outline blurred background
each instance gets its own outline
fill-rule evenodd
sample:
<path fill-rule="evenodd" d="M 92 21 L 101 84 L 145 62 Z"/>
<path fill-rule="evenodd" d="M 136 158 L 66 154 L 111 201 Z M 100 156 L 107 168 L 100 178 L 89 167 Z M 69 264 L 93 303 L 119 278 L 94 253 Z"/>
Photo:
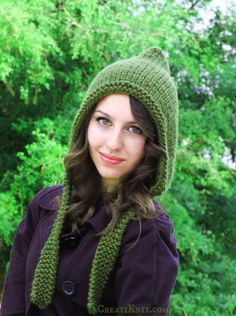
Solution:
<path fill-rule="evenodd" d="M 178 89 L 180 110 L 178 155 L 174 180 L 169 192 L 157 198 L 173 220 L 180 258 L 179 274 L 171 298 L 171 316 L 193 316 L 236 315 L 236 145 L 236 1 L 186 0 L 164 0 L 160 1 L 128 0 L 124 1 L 100 0 L 1 0 L 0 7 L 0 233 L 0 295 L 7 269 L 13 238 L 18 225 L 35 193 L 45 187 L 63 182 L 63 158 L 67 151 L 72 120 L 79 107 L 88 86 L 97 72 L 114 61 L 133 56 L 152 46 L 160 46 L 165 52 L 169 61 L 172 75 Z"/>

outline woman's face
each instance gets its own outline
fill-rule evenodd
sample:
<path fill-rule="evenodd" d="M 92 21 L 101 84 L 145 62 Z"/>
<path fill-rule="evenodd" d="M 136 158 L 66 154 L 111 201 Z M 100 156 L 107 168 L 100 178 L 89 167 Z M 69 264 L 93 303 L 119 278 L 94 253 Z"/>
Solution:
<path fill-rule="evenodd" d="M 139 164 L 144 156 L 145 144 L 147 138 L 136 123 L 132 114 L 128 95 L 117 94 L 113 94 L 102 99 L 96 106 L 89 123 L 87 132 L 90 156 L 99 173 L 103 179 L 103 183 L 108 185 L 118 183 L 120 178 L 132 172 Z M 104 158 L 103 154 L 109 156 Z"/>

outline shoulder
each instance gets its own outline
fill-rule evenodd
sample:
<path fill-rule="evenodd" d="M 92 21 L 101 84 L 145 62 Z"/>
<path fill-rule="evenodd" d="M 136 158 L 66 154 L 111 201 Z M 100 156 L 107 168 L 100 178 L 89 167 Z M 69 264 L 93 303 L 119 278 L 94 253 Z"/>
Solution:
<path fill-rule="evenodd" d="M 165 234 L 168 236 L 169 236 L 173 233 L 174 229 L 174 224 L 169 214 L 164 210 L 160 204 L 160 203 L 153 199 L 153 202 L 157 211 L 159 215 L 158 218 L 151 220 L 151 221 L 156 228 L 161 234 Z"/>
<path fill-rule="evenodd" d="M 27 210 L 18 227 L 17 231 L 17 235 L 23 237 L 26 241 L 32 235 L 36 228 L 41 222 L 44 218 L 48 218 L 53 213 L 56 208 L 55 204 L 53 202 L 56 196 L 62 193 L 63 187 L 58 185 L 57 186 L 53 186 L 45 188 L 37 192 L 28 205 Z M 50 211 L 53 210 L 53 212 Z"/>
<path fill-rule="evenodd" d="M 37 223 L 43 216 L 48 214 L 48 210 L 56 210 L 57 208 L 55 201 L 56 196 L 61 195 L 63 192 L 63 186 L 61 185 L 57 185 L 53 186 L 47 187 L 37 192 L 33 198 L 31 200 L 28 206 L 28 209 L 26 215 L 25 213 L 25 217 L 30 219 L 37 224 Z"/>
<path fill-rule="evenodd" d="M 44 209 L 56 209 L 57 207 L 55 200 L 56 197 L 62 195 L 63 191 L 63 186 L 61 185 L 55 185 L 53 186 L 47 187 L 39 191 L 35 196 L 33 200 L 35 200 L 39 207 L 43 208 Z"/>
<path fill-rule="evenodd" d="M 178 257 L 176 246 L 176 240 L 174 236 L 174 225 L 168 213 L 164 211 L 159 202 L 153 199 L 153 202 L 159 217 L 151 219 L 134 220 L 130 221 L 125 231 L 123 241 L 123 245 L 126 250 L 127 246 L 137 242 L 137 247 L 147 247 L 151 249 L 159 249 L 160 251 L 164 248 L 169 249 L 173 256 Z"/>
<path fill-rule="evenodd" d="M 127 227 L 126 234 L 131 234 L 137 231 L 141 226 L 141 230 L 143 234 L 148 233 L 150 235 L 158 233 L 169 235 L 173 233 L 174 227 L 173 222 L 170 217 L 168 213 L 164 211 L 160 203 L 153 199 L 152 200 L 154 205 L 156 209 L 157 214 L 158 214 L 157 218 L 149 219 L 142 219 L 141 221 L 135 220 L 130 221 Z"/>

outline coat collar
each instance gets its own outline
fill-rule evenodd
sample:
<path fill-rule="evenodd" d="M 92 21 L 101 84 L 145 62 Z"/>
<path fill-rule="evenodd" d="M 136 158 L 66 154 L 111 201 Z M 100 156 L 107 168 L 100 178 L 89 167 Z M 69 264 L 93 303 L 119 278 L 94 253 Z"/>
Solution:
<path fill-rule="evenodd" d="M 40 207 L 44 209 L 46 209 L 55 211 L 59 208 L 55 202 L 55 198 L 58 196 L 62 195 L 63 191 L 63 186 L 61 185 L 55 185 L 57 186 L 52 186 L 45 189 L 39 192 L 38 202 Z M 95 213 L 88 221 L 96 231 L 97 232 L 101 232 L 107 225 L 110 221 L 111 219 L 111 214 L 110 216 L 108 209 L 104 206 L 106 205 L 101 205 L 96 209 Z"/>
<path fill-rule="evenodd" d="M 55 199 L 58 195 L 62 195 L 63 191 L 63 186 L 61 185 L 55 185 L 42 190 L 38 194 L 38 202 L 40 207 L 44 209 L 52 210 L 56 211 L 58 208 L 57 204 L 55 203 Z M 111 215 L 110 215 L 109 211 L 105 205 L 102 205 L 96 208 L 95 214 L 87 221 L 92 225 L 96 232 L 100 232 L 105 229 L 106 225 L 107 226 L 111 219 Z M 168 214 L 163 211 L 159 203 L 159 202 L 154 199 L 152 199 L 155 206 L 160 212 L 161 210 L 161 218 L 165 221 L 169 219 L 169 218 Z"/>

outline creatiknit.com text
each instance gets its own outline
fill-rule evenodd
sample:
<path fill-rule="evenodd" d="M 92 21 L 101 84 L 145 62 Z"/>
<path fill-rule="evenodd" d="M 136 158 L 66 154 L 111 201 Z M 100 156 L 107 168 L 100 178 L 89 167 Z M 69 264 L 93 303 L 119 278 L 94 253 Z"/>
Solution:
<path fill-rule="evenodd" d="M 129 306 L 123 307 L 119 307 L 105 306 L 101 304 L 102 305 L 98 305 L 96 310 L 98 314 L 99 313 L 118 313 L 116 314 L 123 313 L 131 313 L 129 314 L 136 313 L 148 313 L 146 314 L 155 313 L 164 313 L 168 314 L 169 312 L 169 308 L 167 307 L 150 307 L 136 306 L 132 304 L 127 305 Z"/>

